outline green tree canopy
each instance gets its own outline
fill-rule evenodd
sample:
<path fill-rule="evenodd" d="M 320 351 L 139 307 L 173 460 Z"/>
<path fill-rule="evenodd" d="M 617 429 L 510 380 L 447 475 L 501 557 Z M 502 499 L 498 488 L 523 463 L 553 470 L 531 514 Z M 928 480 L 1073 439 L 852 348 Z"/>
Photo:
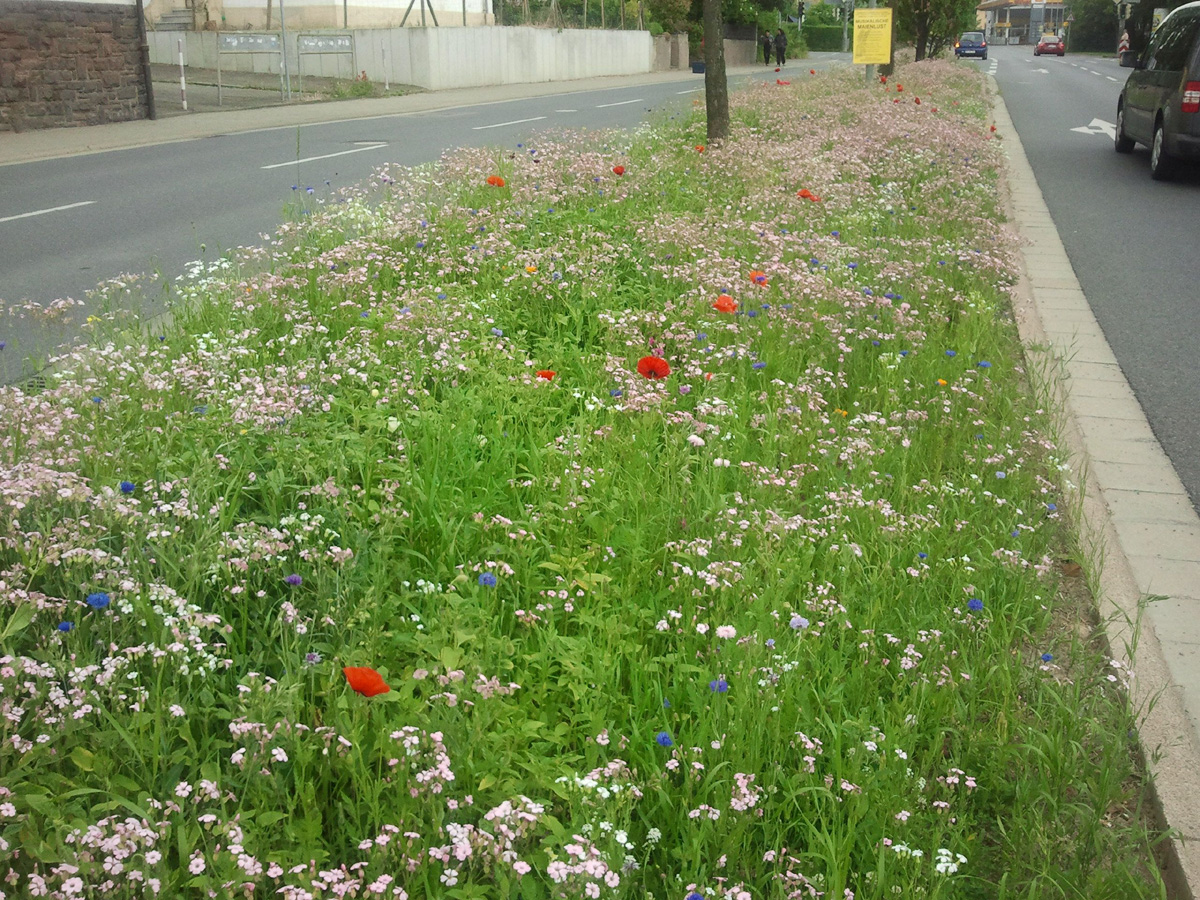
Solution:
<path fill-rule="evenodd" d="M 961 32 L 977 27 L 976 8 L 977 0 L 894 0 L 892 5 L 896 19 L 898 39 L 903 42 L 911 42 L 915 47 L 917 61 L 935 56 L 951 45 Z"/>

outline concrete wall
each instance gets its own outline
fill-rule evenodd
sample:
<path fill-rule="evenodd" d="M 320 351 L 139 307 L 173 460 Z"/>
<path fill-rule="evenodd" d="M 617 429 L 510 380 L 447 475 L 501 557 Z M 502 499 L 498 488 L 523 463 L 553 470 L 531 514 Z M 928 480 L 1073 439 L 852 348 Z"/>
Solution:
<path fill-rule="evenodd" d="M 378 28 L 399 27 L 409 6 L 409 0 L 285 0 L 284 7 L 287 28 Z M 279 28 L 279 0 L 271 0 L 269 12 L 267 0 L 194 0 L 196 28 L 203 29 L 209 22 L 212 29 L 265 31 Z M 432 25 L 434 15 L 440 26 L 462 26 L 465 12 L 467 26 L 493 23 L 493 0 L 427 0 L 424 24 Z M 184 6 L 184 0 L 145 0 L 147 18 L 152 27 L 163 14 Z M 421 1 L 416 0 L 406 25 L 422 26 Z"/>
<path fill-rule="evenodd" d="M 353 30 L 355 57 L 353 70 L 347 56 L 306 56 L 303 61 L 303 74 L 345 77 L 364 70 L 371 81 L 416 85 L 431 90 L 503 84 L 560 81 L 607 75 L 643 74 L 654 70 L 655 49 L 648 31 L 559 30 L 525 27 L 407 28 Z M 182 38 L 185 44 L 185 64 L 192 67 L 217 68 L 217 34 L 213 32 L 159 32 L 149 34 L 152 62 L 177 63 L 177 41 Z M 280 73 L 279 54 L 221 54 L 221 69 Z M 289 23 L 288 64 L 292 74 L 298 73 L 295 37 Z"/>
<path fill-rule="evenodd" d="M 0 0 L 0 131 L 18 131 L 50 127 L 92 125 L 147 117 L 147 100 L 140 62 L 136 6 L 132 0 L 93 2 L 86 0 Z"/>

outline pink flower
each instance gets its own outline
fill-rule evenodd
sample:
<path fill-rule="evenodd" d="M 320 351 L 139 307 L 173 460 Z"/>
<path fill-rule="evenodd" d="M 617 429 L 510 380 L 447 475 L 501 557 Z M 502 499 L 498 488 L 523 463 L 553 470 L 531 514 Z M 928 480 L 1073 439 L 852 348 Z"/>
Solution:
<path fill-rule="evenodd" d="M 732 639 L 736 637 L 737 632 L 735 626 L 725 625 L 723 626 L 718 626 L 715 633 L 718 638 L 725 639 Z"/>

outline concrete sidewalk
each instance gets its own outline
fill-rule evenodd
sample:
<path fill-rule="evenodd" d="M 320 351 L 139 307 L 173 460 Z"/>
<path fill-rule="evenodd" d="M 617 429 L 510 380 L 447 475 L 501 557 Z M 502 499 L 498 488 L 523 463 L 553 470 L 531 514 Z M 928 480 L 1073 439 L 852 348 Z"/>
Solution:
<path fill-rule="evenodd" d="M 1163 824 L 1173 830 L 1162 859 L 1172 900 L 1196 900 L 1200 893 L 1200 521 L 1176 473 L 1157 442 L 1084 297 L 1006 109 L 992 81 L 996 125 L 1009 159 L 1009 218 L 1030 241 L 1024 252 L 1024 274 L 1014 312 L 1031 362 L 1047 374 L 1047 386 L 1058 394 L 1065 412 L 1064 437 L 1076 464 L 1074 482 L 1083 491 L 1082 544 L 1101 562 L 1094 587 L 1114 658 L 1129 675 L 1131 699 L 1139 718 L 1140 742 Z M 654 74 L 437 92 L 320 103 L 299 103 L 164 117 L 157 120 L 4 135 L 0 143 L 0 166 L 257 130 L 425 112 L 484 103 L 503 103 L 530 97 L 657 83 L 685 82 L 702 87 L 703 78 L 684 70 Z M 729 69 L 731 77 L 761 73 L 762 66 Z M 807 58 L 785 67 L 785 76 L 810 67 Z M 825 64 L 845 54 L 813 54 Z M 1144 606 L 1146 596 L 1165 598 Z"/>

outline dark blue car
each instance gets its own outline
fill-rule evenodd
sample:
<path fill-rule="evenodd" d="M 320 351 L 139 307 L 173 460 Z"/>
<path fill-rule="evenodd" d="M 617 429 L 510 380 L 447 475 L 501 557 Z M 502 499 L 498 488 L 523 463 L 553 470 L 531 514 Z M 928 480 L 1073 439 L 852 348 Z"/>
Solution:
<path fill-rule="evenodd" d="M 955 42 L 954 49 L 955 57 L 974 56 L 987 60 L 987 44 L 983 32 L 967 32 L 962 34 L 959 40 Z"/>

